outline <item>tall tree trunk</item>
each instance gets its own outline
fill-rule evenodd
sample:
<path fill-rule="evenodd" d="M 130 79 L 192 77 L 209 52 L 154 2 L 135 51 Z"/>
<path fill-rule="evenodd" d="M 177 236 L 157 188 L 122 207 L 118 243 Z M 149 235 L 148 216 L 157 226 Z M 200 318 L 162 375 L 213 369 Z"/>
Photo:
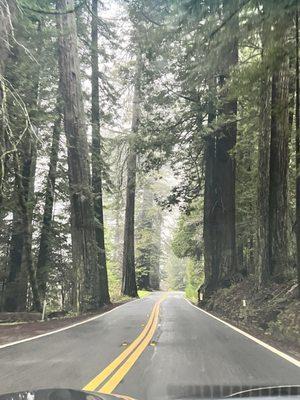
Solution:
<path fill-rule="evenodd" d="M 124 235 L 123 260 L 122 275 L 122 294 L 137 298 L 137 292 L 135 268 L 134 231 L 135 198 L 136 176 L 136 155 L 135 150 L 131 149 L 129 151 L 127 166 L 127 177 L 126 200 Z"/>
<path fill-rule="evenodd" d="M 127 165 L 127 175 L 126 198 L 125 218 L 124 235 L 123 262 L 122 273 L 123 271 L 122 280 L 122 294 L 137 298 L 137 292 L 135 268 L 135 252 L 134 248 L 135 232 L 134 226 L 135 218 L 135 201 L 136 179 L 136 162 L 137 158 L 134 146 L 134 140 L 139 128 L 140 106 L 140 84 L 142 63 L 140 51 L 137 56 L 134 83 L 134 90 L 132 116 L 132 124 L 131 128 L 132 132 L 132 136 L 129 145 L 129 151 Z"/>
<path fill-rule="evenodd" d="M 216 251 L 215 260 L 218 271 L 217 276 L 218 286 L 228 286 L 236 272 L 236 243 L 235 210 L 235 182 L 236 178 L 235 167 L 235 160 L 232 152 L 236 144 L 237 130 L 237 99 L 228 99 L 228 89 L 227 87 L 230 71 L 238 62 L 238 43 L 237 38 L 239 26 L 238 21 L 238 14 L 235 15 L 237 4 L 234 0 L 223 1 L 224 18 L 228 18 L 229 15 L 234 15 L 226 25 L 227 36 L 231 38 L 223 47 L 220 53 L 222 58 L 220 61 L 221 67 L 219 82 L 220 86 L 222 107 L 219 111 L 221 119 L 226 119 L 218 132 L 216 140 L 216 162 L 215 169 L 216 173 L 215 177 L 216 181 L 216 200 L 214 212 L 214 216 L 216 224 L 215 233 L 217 239 L 215 251 Z"/>
<path fill-rule="evenodd" d="M 110 303 L 108 284 L 105 245 L 103 208 L 102 185 L 101 138 L 100 133 L 100 120 L 99 87 L 99 71 L 98 48 L 98 0 L 92 0 L 92 15 L 91 38 L 91 62 L 92 72 L 91 76 L 92 92 L 92 106 L 91 110 L 92 128 L 92 184 L 94 199 L 94 206 L 96 225 L 95 229 L 96 241 L 99 254 L 98 258 L 99 262 L 100 300 L 101 304 L 106 304 Z"/>
<path fill-rule="evenodd" d="M 282 53 L 277 56 L 277 65 L 272 77 L 271 118 L 270 168 L 270 182 L 269 205 L 270 219 L 269 217 L 270 235 L 270 272 L 274 280 L 280 281 L 284 278 L 288 262 L 288 257 L 287 250 L 288 246 L 287 239 L 287 205 L 288 187 L 287 183 L 289 156 L 288 152 L 289 136 L 289 67 L 288 58 L 285 53 L 285 49 L 282 49 Z M 285 15 L 280 17 L 274 27 L 274 39 L 282 42 L 282 34 L 285 38 L 287 34 L 287 16 Z"/>
<path fill-rule="evenodd" d="M 216 206 L 217 202 L 216 193 L 216 139 L 214 134 L 212 134 L 206 138 L 205 143 L 204 159 L 205 161 L 205 175 L 204 198 L 204 214 L 203 229 L 204 251 L 204 265 L 205 281 L 202 289 L 206 296 L 209 296 L 218 285 L 218 278 L 219 274 L 218 270 L 219 266 L 217 260 L 217 255 L 216 216 Z M 209 116 L 208 123 L 213 122 L 216 113 L 210 113 Z"/>
<path fill-rule="evenodd" d="M 163 219 L 161 211 L 159 209 L 157 217 L 156 215 L 155 230 L 154 232 L 155 236 L 155 244 L 154 248 L 155 254 L 153 254 L 153 260 L 151 264 L 150 275 L 150 288 L 154 290 L 159 290 L 160 288 L 160 264 L 162 248 L 162 227 Z"/>
<path fill-rule="evenodd" d="M 3 181 L 5 178 L 5 153 L 6 149 L 5 136 L 5 131 L 6 129 L 5 124 L 6 104 L 3 103 L 5 92 L 5 84 L 3 79 L 5 70 L 6 62 L 9 56 L 10 37 L 11 37 L 16 10 L 16 4 L 14 0 L 3 0 L 0 4 L 0 211 L 2 206 L 3 198 Z"/>
<path fill-rule="evenodd" d="M 124 177 L 123 168 L 116 170 L 115 200 L 114 209 L 115 218 L 114 216 L 115 222 L 114 249 L 113 259 L 116 266 L 116 272 L 121 281 L 122 275 L 122 264 L 123 246 L 123 242 L 122 238 L 123 234 L 123 215 L 124 201 L 122 191 L 123 181 Z M 126 160 L 124 156 L 124 151 L 119 148 L 116 164 L 123 166 Z"/>
<path fill-rule="evenodd" d="M 295 108 L 296 130 L 296 234 L 297 256 L 297 267 L 298 287 L 299 299 L 300 297 L 300 108 L 300 98 L 299 69 L 299 9 L 297 9 L 296 14 L 296 77 L 296 89 Z"/>
<path fill-rule="evenodd" d="M 30 210 L 28 198 L 29 188 L 24 187 L 24 183 L 28 185 L 29 178 L 27 182 L 21 174 L 18 157 L 14 152 L 14 162 L 15 180 L 17 201 L 21 217 L 21 222 L 17 225 L 22 230 L 11 240 L 16 239 L 12 245 L 16 246 L 11 249 L 11 263 L 9 271 L 9 277 L 5 295 L 5 311 L 26 311 L 27 289 L 28 277 L 32 292 L 33 310 L 41 311 L 41 304 L 39 296 L 37 283 L 32 254 L 32 211 Z M 21 243 L 21 249 L 19 252 L 17 247 Z"/>
<path fill-rule="evenodd" d="M 55 114 L 56 112 L 56 118 L 53 125 L 51 150 L 49 163 L 49 167 L 45 192 L 45 202 L 39 249 L 37 264 L 36 268 L 37 270 L 37 279 L 41 301 L 45 299 L 50 265 L 50 253 L 52 233 L 52 221 L 54 198 L 56 177 L 57 173 L 57 168 L 61 130 L 62 118 L 62 105 L 59 92 L 58 92 Z"/>
<path fill-rule="evenodd" d="M 20 157 L 16 154 L 14 159 L 15 185 L 15 198 L 16 204 L 13 213 L 12 233 L 10 247 L 10 251 L 8 267 L 9 272 L 5 292 L 5 302 L 4 307 L 6 311 L 26 311 L 27 301 L 28 278 L 33 294 L 33 308 L 41 307 L 38 293 L 36 289 L 36 279 L 32 257 L 32 223 L 34 204 L 34 189 L 36 166 L 37 152 L 35 136 L 28 129 L 20 144 Z M 38 109 L 38 105 L 40 78 L 40 64 L 36 68 L 28 72 L 28 78 L 32 83 L 31 97 L 26 98 L 26 105 L 29 110 L 29 115 L 32 125 L 36 130 L 35 121 L 35 114 Z M 17 44 L 14 48 L 14 55 L 17 61 L 20 60 L 20 51 Z M 37 31 L 38 37 L 41 37 L 41 23 L 37 23 Z M 37 54 L 43 48 L 41 39 L 38 44 Z M 17 83 L 17 76 L 12 76 Z M 29 76 L 32 72 L 34 77 Z"/>
<path fill-rule="evenodd" d="M 260 133 L 258 137 L 258 173 L 257 196 L 257 266 L 256 271 L 259 286 L 261 286 L 268 281 L 270 273 L 270 259 L 269 248 L 270 244 L 269 239 L 269 174 L 270 152 L 270 73 L 266 64 L 265 59 L 267 48 L 267 41 L 266 39 L 269 32 L 267 33 L 266 10 L 264 7 L 264 18 L 262 36 L 262 61 L 264 69 L 263 76 L 261 80 L 260 99 Z"/>
<path fill-rule="evenodd" d="M 97 268 L 97 249 L 95 240 L 93 199 L 90 175 L 90 162 L 84 114 L 77 43 L 77 34 L 75 12 L 67 13 L 63 12 L 74 8 L 74 0 L 57 0 L 57 10 L 61 13 L 57 17 L 58 38 L 59 46 L 59 65 L 61 85 L 61 91 L 64 107 L 64 127 L 67 140 L 68 152 L 68 167 L 71 213 L 72 254 L 74 275 L 74 283 L 75 289 L 73 299 L 73 306 L 80 312 L 99 307 L 100 303 L 99 282 L 99 276 Z"/>
<path fill-rule="evenodd" d="M 22 229 L 22 214 L 17 200 L 19 189 L 15 178 L 14 190 L 15 196 L 15 209 L 13 213 L 12 228 L 12 232 L 10 244 L 8 267 L 8 275 L 5 290 L 4 310 L 8 312 L 22 311 L 26 311 L 28 278 L 27 271 L 21 270 L 24 237 Z"/>
<path fill-rule="evenodd" d="M 205 177 L 204 200 L 204 224 L 203 228 L 204 250 L 204 263 L 205 281 L 201 289 L 207 297 L 218 287 L 229 286 L 236 271 L 236 240 L 235 217 L 235 162 L 232 152 L 236 144 L 237 128 L 236 116 L 237 112 L 237 99 L 228 99 L 227 81 L 229 77 L 230 69 L 238 63 L 238 43 L 237 39 L 238 29 L 238 16 L 236 12 L 237 3 L 232 0 L 223 2 L 223 19 L 232 16 L 226 25 L 226 33 L 230 40 L 220 49 L 220 73 L 219 82 L 220 98 L 222 105 L 217 116 L 225 120 L 215 132 L 206 138 L 205 149 Z M 216 118 L 216 112 L 211 105 L 208 120 L 209 125 Z"/>
<path fill-rule="evenodd" d="M 123 251 L 122 246 L 122 238 L 123 230 L 121 225 L 122 213 L 122 196 L 121 192 L 118 187 L 117 190 L 116 196 L 115 213 L 115 225 L 114 246 L 114 254 L 113 258 L 116 266 L 117 266 L 117 272 L 120 277 L 121 277 L 122 273 L 121 271 L 122 267 L 122 255 Z"/>
<path fill-rule="evenodd" d="M 36 161 L 36 142 L 31 138 L 26 137 L 23 142 L 21 161 L 16 155 L 14 160 L 15 180 L 15 197 L 16 205 L 13 213 L 12 234 L 11 239 L 8 269 L 9 273 L 6 286 L 4 310 L 9 311 L 25 311 L 27 303 L 27 292 L 28 280 L 34 276 L 30 275 L 33 268 L 32 263 L 31 245 L 32 239 L 32 219 L 34 196 L 34 185 Z M 33 290 L 35 290 L 35 282 L 33 282 Z M 34 299 L 34 303 L 38 304 L 38 300 Z"/>
<path fill-rule="evenodd" d="M 36 276 L 36 271 L 34 267 L 32 251 L 32 213 L 33 211 L 29 201 L 25 197 L 26 190 L 21 186 L 23 185 L 18 168 L 18 163 L 17 156 L 18 155 L 14 154 L 15 178 L 17 183 L 18 189 L 18 197 L 19 205 L 22 211 L 23 217 L 22 216 L 23 234 L 23 246 L 21 268 L 21 272 L 24 271 L 28 272 L 29 281 L 32 293 L 32 311 L 42 311 L 41 303 L 39 295 L 38 286 Z M 29 187 L 29 194 L 33 192 L 33 187 L 31 190 Z M 34 186 L 34 181 L 31 179 L 30 183 Z M 33 161 L 36 162 L 36 154 Z"/>
<path fill-rule="evenodd" d="M 154 198 L 153 193 L 148 182 L 143 190 L 143 196 L 141 209 L 140 214 L 138 217 L 137 229 L 136 230 L 137 244 L 137 248 L 136 267 L 138 272 L 137 277 L 137 285 L 139 289 L 150 289 L 150 275 L 152 267 L 152 263 L 154 260 L 154 232 L 153 209 Z M 145 237 L 147 238 L 145 241 Z"/>

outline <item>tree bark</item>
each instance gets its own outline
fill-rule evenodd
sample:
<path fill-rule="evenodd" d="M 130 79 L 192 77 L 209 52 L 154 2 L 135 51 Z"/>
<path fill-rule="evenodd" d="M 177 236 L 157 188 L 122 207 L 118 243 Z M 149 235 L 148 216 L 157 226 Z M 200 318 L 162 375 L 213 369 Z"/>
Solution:
<path fill-rule="evenodd" d="M 16 153 L 14 153 L 14 165 L 16 190 L 17 200 L 21 215 L 21 225 L 22 244 L 21 251 L 16 253 L 18 257 L 16 261 L 19 262 L 11 266 L 9 277 L 10 279 L 9 283 L 7 287 L 5 302 L 5 311 L 25 311 L 26 309 L 28 276 L 32 292 L 32 309 L 36 311 L 41 311 L 41 305 L 36 277 L 36 273 L 33 262 L 32 251 L 32 213 L 29 208 L 28 198 L 26 198 L 26 194 L 28 194 L 29 190 L 28 188 L 24 188 L 24 178 L 21 174 L 18 157 Z M 18 245 L 17 241 L 14 245 Z"/>
<path fill-rule="evenodd" d="M 205 161 L 205 175 L 204 198 L 204 214 L 203 229 L 204 251 L 204 265 L 205 281 L 202 290 L 207 297 L 216 289 L 218 285 L 219 267 L 217 257 L 217 243 L 216 228 L 217 224 L 216 217 L 216 207 L 217 203 L 216 188 L 216 139 L 214 133 L 206 138 L 205 143 L 204 159 Z M 208 120 L 209 125 L 215 118 L 215 113 L 210 113 Z"/>
<path fill-rule="evenodd" d="M 28 273 L 33 267 L 31 264 L 32 260 L 32 256 L 29 252 L 29 246 L 31 249 L 32 235 L 33 194 L 36 160 L 36 150 L 34 141 L 30 138 L 25 138 L 23 145 L 23 149 L 21 161 L 21 168 L 19 157 L 14 160 L 15 178 L 15 194 L 16 206 L 13 214 L 12 233 L 10 246 L 9 263 L 8 267 L 9 273 L 5 293 L 5 305 L 4 307 L 6 311 L 26 311 L 28 278 Z"/>
<path fill-rule="evenodd" d="M 91 77 L 92 95 L 92 106 L 91 110 L 92 128 L 92 184 L 94 200 L 94 206 L 96 225 L 95 230 L 96 242 L 98 249 L 99 271 L 99 279 L 100 301 L 101 304 L 109 304 L 110 302 L 107 271 L 105 246 L 104 227 L 103 205 L 102 186 L 101 138 L 100 133 L 100 120 L 99 87 L 99 75 L 98 44 L 98 0 L 92 0 L 92 15 L 91 38 L 91 62 L 92 72 Z"/>
<path fill-rule="evenodd" d="M 61 130 L 62 118 L 62 105 L 59 92 L 58 92 L 55 114 L 56 112 L 56 118 L 53 125 L 51 150 L 49 163 L 49 167 L 45 192 L 45 202 L 39 249 L 37 264 L 36 268 L 37 270 L 37 279 L 41 301 L 45 299 L 50 265 L 50 255 L 52 232 L 52 221 L 54 198 L 56 177 L 57 173 L 57 168 Z"/>
<path fill-rule="evenodd" d="M 9 49 L 11 33 L 16 12 L 16 4 L 14 0 L 9 1 L 5 0 L 0 3 L 0 210 L 3 200 L 3 182 L 5 175 L 5 158 L 4 154 L 6 150 L 5 135 L 5 124 L 4 119 L 6 111 L 5 109 L 6 105 L 3 103 L 5 91 L 5 84 L 3 79 L 5 70 L 6 62 L 9 56 Z"/>
<path fill-rule="evenodd" d="M 270 182 L 269 205 L 270 219 L 269 217 L 270 241 L 270 272 L 273 278 L 277 281 L 281 281 L 284 279 L 288 262 L 288 257 L 287 250 L 288 246 L 287 239 L 287 229 L 288 183 L 287 185 L 289 156 L 288 152 L 289 138 L 289 67 L 288 58 L 283 48 L 282 53 L 277 56 L 278 61 L 272 77 L 271 114 L 271 131 L 270 154 Z M 286 38 L 288 25 L 287 22 L 287 16 L 280 16 L 274 27 L 274 40 L 282 41 L 282 35 Z"/>
<path fill-rule="evenodd" d="M 297 256 L 297 267 L 298 289 L 298 295 L 300 299 L 300 108 L 300 97 L 299 66 L 299 10 L 297 7 L 296 16 L 296 66 L 295 70 L 296 76 L 296 90 L 295 105 L 296 139 L 296 201 L 296 234 Z"/>
<path fill-rule="evenodd" d="M 236 174 L 235 159 L 232 153 L 236 144 L 237 130 L 237 99 L 228 99 L 228 91 L 227 87 L 230 71 L 238 62 L 238 45 L 237 36 L 239 27 L 238 22 L 238 16 L 236 13 L 227 25 L 227 34 L 231 39 L 224 46 L 221 52 L 223 60 L 220 60 L 222 66 L 219 81 L 221 93 L 221 99 L 222 105 L 219 111 L 221 119 L 226 120 L 221 128 L 216 140 L 216 193 L 217 199 L 215 209 L 217 243 L 216 250 L 216 262 L 218 266 L 218 285 L 222 287 L 230 285 L 232 279 L 236 272 L 236 231 L 235 222 L 236 218 L 235 213 L 235 186 Z M 224 18 L 234 14 L 237 5 L 235 1 L 223 1 Z"/>
<path fill-rule="evenodd" d="M 74 275 L 74 282 L 73 305 L 79 313 L 100 307 L 99 278 L 97 267 L 97 249 L 95 240 L 93 199 L 90 175 L 90 162 L 84 114 L 77 43 L 77 33 L 75 15 L 73 11 L 72 13 L 62 13 L 57 16 L 58 39 L 59 45 L 59 65 L 61 85 L 61 92 L 64 109 L 64 127 L 67 140 L 68 152 L 68 167 L 71 213 L 72 254 Z M 59 12 L 74 8 L 74 0 L 57 0 L 57 8 Z"/>
<path fill-rule="evenodd" d="M 152 263 L 154 260 L 154 232 L 153 209 L 154 197 L 151 188 L 146 186 L 143 190 L 143 197 L 140 215 L 138 216 L 137 231 L 136 238 L 137 236 L 137 255 L 136 259 L 137 279 L 137 285 L 139 289 L 150 290 L 150 275 L 152 267 Z"/>
<path fill-rule="evenodd" d="M 18 150 L 19 155 L 15 154 L 14 159 L 15 199 L 16 203 L 13 213 L 12 234 L 11 238 L 8 268 L 9 272 L 5 292 L 5 303 L 4 307 L 6 311 L 25 311 L 27 306 L 27 300 L 28 278 L 30 283 L 33 295 L 33 306 L 35 310 L 40 310 L 40 301 L 38 293 L 36 289 L 36 276 L 32 259 L 32 223 L 34 204 L 34 189 L 37 153 L 35 136 L 28 130 L 22 140 Z M 31 79 L 32 85 L 31 97 L 26 98 L 26 106 L 29 110 L 29 116 L 34 127 L 35 113 L 38 108 L 39 89 L 40 81 L 40 66 L 35 70 L 28 71 L 28 79 Z M 14 50 L 15 61 L 21 60 L 20 51 L 16 43 Z M 39 39 L 42 27 L 40 22 L 37 23 L 37 34 Z M 37 54 L 41 50 L 42 42 L 39 40 L 38 45 Z M 30 72 L 34 72 L 34 78 L 29 77 Z M 17 80 L 18 76 L 13 76 L 13 80 Z"/>
<path fill-rule="evenodd" d="M 122 275 L 122 294 L 137 298 L 137 292 L 135 268 L 134 231 L 135 198 L 136 176 L 136 154 L 134 150 L 130 148 L 129 152 L 127 166 L 127 177 L 126 200 L 124 235 L 123 260 Z"/>
<path fill-rule="evenodd" d="M 211 135 L 206 138 L 205 147 L 205 177 L 204 200 L 204 224 L 203 228 L 205 272 L 205 280 L 201 290 L 208 296 L 219 287 L 229 286 L 236 272 L 236 239 L 235 216 L 235 160 L 232 152 L 236 144 L 237 128 L 236 116 L 237 112 L 237 99 L 228 99 L 228 91 L 227 87 L 230 69 L 238 63 L 238 43 L 237 38 L 238 28 L 238 16 L 236 12 L 236 1 L 223 1 L 223 16 L 225 20 L 230 15 L 234 15 L 225 26 L 227 37 L 231 37 L 220 50 L 220 67 L 219 86 L 221 107 L 217 112 L 210 107 L 208 121 L 209 125 L 216 117 L 221 120 L 220 125 Z"/>
<path fill-rule="evenodd" d="M 269 237 L 269 187 L 270 143 L 270 73 L 265 62 L 265 54 L 267 51 L 267 36 L 270 32 L 267 28 L 267 22 L 263 20 L 262 41 L 262 61 L 264 69 L 261 81 L 260 102 L 260 133 L 258 137 L 258 173 L 257 196 L 257 264 L 256 272 L 258 279 L 258 284 L 260 287 L 268 281 L 270 274 L 270 255 L 269 250 L 270 246 Z M 263 18 L 267 19 L 266 14 Z M 264 8 L 264 14 L 267 12 Z"/>
<path fill-rule="evenodd" d="M 132 116 L 132 124 L 131 128 L 132 132 L 132 136 L 129 145 L 129 151 L 127 165 L 127 175 L 126 198 L 125 218 L 124 235 L 123 262 L 122 273 L 123 271 L 122 280 L 122 293 L 131 297 L 137 297 L 137 292 L 135 268 L 135 252 L 134 248 L 135 232 L 134 226 L 135 214 L 135 201 L 136 179 L 136 164 L 137 158 L 134 146 L 134 140 L 139 128 L 140 108 L 140 84 L 142 63 L 140 51 L 137 56 L 134 83 L 134 90 Z"/>

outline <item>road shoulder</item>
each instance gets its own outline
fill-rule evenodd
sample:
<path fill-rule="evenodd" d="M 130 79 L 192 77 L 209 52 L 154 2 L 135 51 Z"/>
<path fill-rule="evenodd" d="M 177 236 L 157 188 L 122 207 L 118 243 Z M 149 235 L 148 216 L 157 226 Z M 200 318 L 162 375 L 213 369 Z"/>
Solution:
<path fill-rule="evenodd" d="M 77 316 L 67 317 L 35 322 L 21 322 L 10 324 L 0 324 L 0 348 L 20 341 L 29 340 L 38 336 L 50 334 L 66 329 L 70 329 L 70 328 L 97 318 L 132 300 L 129 300 L 104 306 L 100 310 Z"/>
<path fill-rule="evenodd" d="M 245 336 L 254 341 L 258 344 L 262 345 L 267 348 L 271 351 L 278 354 L 279 356 L 281 352 L 283 356 L 286 355 L 285 359 L 291 358 L 298 364 L 300 364 L 300 353 L 297 347 L 285 344 L 265 334 L 253 326 L 246 326 L 241 323 L 237 323 L 237 321 L 233 321 L 217 312 L 207 311 L 201 308 L 189 300 L 190 299 L 185 298 L 188 303 L 193 307 L 199 310 L 212 317 Z"/>

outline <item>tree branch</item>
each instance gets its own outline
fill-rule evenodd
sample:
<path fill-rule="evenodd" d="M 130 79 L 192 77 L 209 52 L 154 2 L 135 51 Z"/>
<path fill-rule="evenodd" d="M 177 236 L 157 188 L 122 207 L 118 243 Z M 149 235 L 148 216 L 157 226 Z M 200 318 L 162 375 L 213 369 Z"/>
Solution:
<path fill-rule="evenodd" d="M 72 9 L 64 11 L 60 11 L 62 12 L 52 10 L 38 9 L 30 7 L 29 6 L 20 4 L 21 8 L 33 12 L 46 15 L 62 15 L 69 14 L 75 12 L 85 4 L 85 0 L 82 0 L 81 2 Z"/>

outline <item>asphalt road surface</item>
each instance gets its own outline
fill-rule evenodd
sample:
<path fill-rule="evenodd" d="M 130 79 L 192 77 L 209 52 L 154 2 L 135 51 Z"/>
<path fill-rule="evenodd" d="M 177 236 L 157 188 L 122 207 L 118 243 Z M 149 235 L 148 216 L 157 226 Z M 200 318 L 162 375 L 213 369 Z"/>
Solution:
<path fill-rule="evenodd" d="M 188 303 L 180 292 L 165 294 L 158 291 L 143 299 L 127 303 L 91 321 L 66 330 L 36 339 L 0 349 L 0 393 L 51 387 L 63 388 L 86 389 L 127 395 L 138 400 L 189 398 L 200 396 L 205 391 L 216 390 L 223 385 L 232 391 L 232 386 L 254 386 L 300 384 L 300 370 L 299 366 L 257 343 Z"/>

